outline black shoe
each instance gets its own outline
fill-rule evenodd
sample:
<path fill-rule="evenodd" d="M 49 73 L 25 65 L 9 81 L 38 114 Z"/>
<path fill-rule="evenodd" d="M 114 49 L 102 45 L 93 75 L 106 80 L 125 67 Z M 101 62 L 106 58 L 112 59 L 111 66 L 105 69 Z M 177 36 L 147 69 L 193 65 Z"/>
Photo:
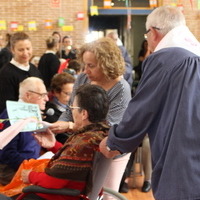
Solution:
<path fill-rule="evenodd" d="M 128 193 L 129 187 L 128 189 L 128 184 L 125 182 L 124 182 L 119 189 L 119 192 L 122 193 Z"/>
<path fill-rule="evenodd" d="M 151 183 L 149 181 L 145 181 L 142 188 L 142 192 L 149 192 L 151 188 Z"/>

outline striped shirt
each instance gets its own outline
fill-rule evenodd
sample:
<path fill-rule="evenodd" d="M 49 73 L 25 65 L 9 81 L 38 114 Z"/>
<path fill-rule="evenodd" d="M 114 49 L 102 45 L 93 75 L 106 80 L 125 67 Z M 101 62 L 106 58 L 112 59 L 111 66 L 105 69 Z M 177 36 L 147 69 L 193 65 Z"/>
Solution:
<path fill-rule="evenodd" d="M 130 86 L 125 79 L 122 78 L 121 80 L 110 89 L 107 92 L 108 97 L 109 101 L 109 109 L 106 121 L 107 120 L 110 126 L 112 126 L 114 124 L 118 124 L 121 120 L 124 112 L 127 107 L 129 102 L 131 98 L 131 93 Z M 59 121 L 73 121 L 71 110 L 69 107 L 73 102 L 75 94 L 76 91 L 79 86 L 85 83 L 90 83 L 90 81 L 84 73 L 81 73 L 76 80 L 74 86 L 72 94 L 68 104 L 65 112 L 62 113 L 59 119 Z"/>

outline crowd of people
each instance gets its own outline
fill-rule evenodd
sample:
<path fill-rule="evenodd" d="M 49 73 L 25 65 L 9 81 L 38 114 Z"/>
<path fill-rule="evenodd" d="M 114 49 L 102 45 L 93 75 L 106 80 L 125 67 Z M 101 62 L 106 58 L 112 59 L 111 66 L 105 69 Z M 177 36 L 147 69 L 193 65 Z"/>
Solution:
<path fill-rule="evenodd" d="M 200 157 L 198 153 L 200 138 L 198 134 L 200 117 L 199 113 L 200 89 L 199 79 L 200 45 L 187 27 L 183 13 L 177 8 L 170 6 L 161 6 L 152 11 L 147 17 L 145 39 L 142 46 L 144 48 L 139 54 L 138 86 L 133 97 L 131 96 L 132 76 L 132 64 L 125 48 L 121 45 L 117 45 L 118 36 L 117 32 L 110 32 L 107 36 L 85 44 L 77 48 L 70 36 L 61 37 L 59 33 L 55 32 L 46 40 L 47 50 L 41 57 L 37 67 L 30 63 L 32 56 L 32 44 L 28 35 L 23 32 L 16 32 L 11 37 L 9 47 L 5 47 L 12 53 L 12 58 L 4 64 L 0 71 L 0 110 L 2 119 L 8 118 L 6 107 L 6 100 L 20 101 L 38 104 L 44 119 L 52 124 L 44 133 L 34 135 L 21 132 L 6 145 L 0 152 L 0 184 L 4 185 L 8 184 L 23 161 L 27 159 L 39 157 L 41 146 L 45 149 L 53 151 L 55 155 L 50 161 L 44 172 L 40 173 L 29 170 L 22 171 L 22 179 L 24 183 L 31 183 L 53 188 L 76 188 L 86 193 L 91 190 L 91 185 L 85 190 L 88 183 L 88 177 L 91 172 L 92 160 L 95 151 L 100 147 L 101 152 L 112 161 L 104 186 L 118 191 L 127 178 L 124 172 L 130 164 L 130 155 L 134 160 L 134 153 L 138 146 L 142 145 L 143 151 L 143 166 L 145 174 L 144 184 L 142 188 L 142 192 L 147 192 L 152 188 L 153 194 L 156 200 L 198 199 L 200 195 L 198 188 L 199 178 L 198 174 Z M 53 199 L 47 195 L 36 194 L 34 199 Z M 2 130 L 10 126 L 10 121 L 5 121 Z M 61 69 L 60 57 L 64 58 L 65 62 Z M 102 199 L 109 200 L 113 198 L 106 195 Z M 49 109 L 54 110 L 52 115 L 47 114 Z M 185 176 L 187 172 L 191 173 L 185 182 Z M 55 199 L 62 199 L 59 195 Z M 68 199 L 76 199 L 75 196 Z M 77 167 L 72 169 L 72 165 Z"/>

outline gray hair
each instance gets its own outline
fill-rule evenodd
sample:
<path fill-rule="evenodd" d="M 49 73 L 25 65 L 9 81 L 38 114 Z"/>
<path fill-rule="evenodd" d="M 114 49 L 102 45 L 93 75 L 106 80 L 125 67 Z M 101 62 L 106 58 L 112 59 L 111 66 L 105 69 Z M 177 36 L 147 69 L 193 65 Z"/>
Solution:
<path fill-rule="evenodd" d="M 152 11 L 153 12 L 149 14 L 147 18 L 146 25 L 146 30 L 147 30 L 151 27 L 156 27 L 160 29 L 160 31 L 159 31 L 163 36 L 173 29 L 181 25 L 186 25 L 185 17 L 184 16 L 180 9 L 181 8 L 179 8 L 172 6 L 161 6 Z"/>
<path fill-rule="evenodd" d="M 19 88 L 19 99 L 23 99 L 25 95 L 28 90 L 37 91 L 38 87 L 38 83 L 41 82 L 39 83 L 43 83 L 43 80 L 39 78 L 35 77 L 29 77 L 25 79 L 21 82 L 20 81 Z"/>

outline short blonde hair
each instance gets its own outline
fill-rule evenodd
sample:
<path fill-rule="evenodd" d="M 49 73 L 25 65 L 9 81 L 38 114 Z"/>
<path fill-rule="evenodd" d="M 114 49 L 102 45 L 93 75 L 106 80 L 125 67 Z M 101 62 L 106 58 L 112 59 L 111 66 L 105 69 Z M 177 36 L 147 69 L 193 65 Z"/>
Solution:
<path fill-rule="evenodd" d="M 83 60 L 83 54 L 87 51 L 94 53 L 96 59 L 105 76 L 109 79 L 114 79 L 124 74 L 125 70 L 125 63 L 120 49 L 112 39 L 108 38 L 101 38 L 99 39 L 89 43 L 84 44 L 79 50 L 78 55 L 78 60 L 79 58 L 82 62 Z"/>

